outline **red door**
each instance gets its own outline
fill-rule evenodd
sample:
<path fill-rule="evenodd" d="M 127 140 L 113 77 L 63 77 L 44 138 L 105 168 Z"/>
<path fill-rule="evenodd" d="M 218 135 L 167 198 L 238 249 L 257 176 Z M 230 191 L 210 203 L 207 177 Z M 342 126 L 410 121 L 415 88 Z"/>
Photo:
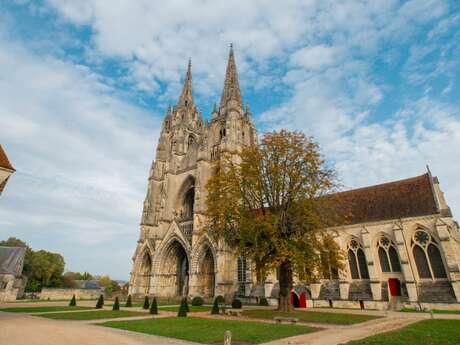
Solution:
<path fill-rule="evenodd" d="M 401 288 L 399 279 L 391 278 L 388 280 L 390 292 L 391 296 L 401 296 Z"/>
<path fill-rule="evenodd" d="M 306 296 L 305 292 L 303 292 L 300 294 L 299 301 L 299 307 L 302 308 L 306 308 Z"/>

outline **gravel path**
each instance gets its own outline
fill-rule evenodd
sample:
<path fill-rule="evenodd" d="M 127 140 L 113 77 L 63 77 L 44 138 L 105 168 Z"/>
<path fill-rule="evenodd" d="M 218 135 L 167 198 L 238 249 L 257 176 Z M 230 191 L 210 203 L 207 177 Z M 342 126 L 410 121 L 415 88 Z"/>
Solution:
<path fill-rule="evenodd" d="M 0 344 L 5 345 L 103 345 L 107 344 L 114 345 L 185 345 L 193 343 L 175 339 L 137 333 L 92 325 L 84 322 L 74 321 L 53 320 L 29 316 L 24 314 L 0 313 Z"/>

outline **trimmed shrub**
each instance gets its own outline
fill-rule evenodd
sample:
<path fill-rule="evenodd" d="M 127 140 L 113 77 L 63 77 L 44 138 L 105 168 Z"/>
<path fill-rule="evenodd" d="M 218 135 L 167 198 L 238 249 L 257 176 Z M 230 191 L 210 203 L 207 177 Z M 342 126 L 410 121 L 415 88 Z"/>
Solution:
<path fill-rule="evenodd" d="M 131 295 L 128 295 L 127 300 L 125 306 L 126 307 L 132 307 L 132 299 Z"/>
<path fill-rule="evenodd" d="M 117 298 L 116 296 L 115 301 L 113 305 L 113 308 L 111 308 L 115 311 L 116 311 L 120 310 L 120 306 L 118 296 Z"/>
<path fill-rule="evenodd" d="M 269 306 L 268 300 L 264 297 L 261 297 L 259 301 L 259 305 L 262 306 Z"/>
<path fill-rule="evenodd" d="M 217 295 L 215 299 L 216 299 L 218 304 L 224 304 L 225 302 L 225 300 L 223 296 L 221 295 Z"/>
<path fill-rule="evenodd" d="M 96 309 L 102 309 L 104 305 L 104 298 L 102 294 L 101 294 L 98 299 L 96 305 Z"/>
<path fill-rule="evenodd" d="M 150 314 L 158 315 L 156 314 L 158 314 L 158 310 L 157 301 L 155 297 L 154 297 L 150 306 L 150 311 L 149 309 Z"/>
<path fill-rule="evenodd" d="M 232 304 L 232 308 L 235 309 L 240 309 L 242 308 L 242 304 L 241 300 L 235 298 L 234 300 L 233 298 Z"/>
<path fill-rule="evenodd" d="M 150 305 L 149 299 L 148 296 L 145 296 L 143 307 L 143 309 L 148 310 Z"/>
<path fill-rule="evenodd" d="M 75 294 L 74 294 L 69 303 L 69 306 L 76 306 L 77 304 L 76 302 L 76 298 Z"/>
<path fill-rule="evenodd" d="M 191 304 L 193 306 L 199 306 L 203 305 L 204 301 L 202 297 L 198 296 L 197 296 L 192 299 Z"/>
<path fill-rule="evenodd" d="M 188 312 L 190 312 L 190 308 L 189 307 L 187 298 L 185 296 L 184 301 L 187 313 Z"/>
<path fill-rule="evenodd" d="M 186 299 L 182 299 L 180 307 L 178 313 L 178 317 L 186 317 L 187 315 Z"/>
<path fill-rule="evenodd" d="M 219 305 L 218 298 L 215 298 L 214 301 L 213 306 L 211 311 L 211 315 L 212 314 L 216 315 L 219 314 Z"/>

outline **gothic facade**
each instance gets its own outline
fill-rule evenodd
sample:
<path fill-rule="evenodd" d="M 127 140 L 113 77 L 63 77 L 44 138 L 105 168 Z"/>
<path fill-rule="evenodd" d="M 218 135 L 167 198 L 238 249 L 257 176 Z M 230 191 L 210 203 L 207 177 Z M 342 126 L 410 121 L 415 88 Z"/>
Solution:
<path fill-rule="evenodd" d="M 219 107 L 214 107 L 210 121 L 205 121 L 195 104 L 192 93 L 192 71 L 189 63 L 182 91 L 176 106 L 169 108 L 165 115 L 154 161 L 151 166 L 140 228 L 140 236 L 134 256 L 130 282 L 130 293 L 134 295 L 154 295 L 159 297 L 194 296 L 209 298 L 219 294 L 230 298 L 235 295 L 245 298 L 265 297 L 276 304 L 278 286 L 275 272 L 268 276 L 263 286 L 256 287 L 250 261 L 240 257 L 224 243 L 216 243 L 204 230 L 205 188 L 214 161 L 219 159 L 221 153 L 233 151 L 256 142 L 256 133 L 249 108 L 243 106 L 233 49 L 230 49 L 223 90 Z M 439 181 L 428 172 L 420 177 L 345 192 L 341 194 L 352 207 L 353 215 L 345 224 L 332 230 L 337 234 L 335 239 L 349 259 L 344 270 L 339 271 L 334 279 L 305 284 L 297 281 L 290 297 L 296 306 L 322 306 L 384 308 L 406 304 L 426 305 L 439 304 L 454 308 L 460 307 L 460 237 L 457 223 L 453 219 L 439 186 Z"/>

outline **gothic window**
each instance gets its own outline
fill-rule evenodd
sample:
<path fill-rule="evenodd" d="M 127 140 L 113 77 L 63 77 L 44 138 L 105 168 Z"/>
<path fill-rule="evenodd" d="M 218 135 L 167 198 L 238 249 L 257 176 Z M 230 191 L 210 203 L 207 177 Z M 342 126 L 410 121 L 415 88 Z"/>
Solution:
<path fill-rule="evenodd" d="M 247 261 L 245 257 L 244 256 L 240 256 L 237 260 L 237 277 L 239 288 L 239 289 L 238 293 L 241 295 L 245 295 L 245 291 L 247 278 Z"/>
<path fill-rule="evenodd" d="M 184 211 L 183 218 L 186 219 L 192 219 L 193 217 L 194 202 L 195 194 L 194 187 L 191 187 L 186 193 L 184 197 Z"/>
<path fill-rule="evenodd" d="M 240 283 L 246 282 L 246 281 L 247 261 L 245 257 L 241 256 L 239 256 L 237 262 L 238 280 Z"/>
<path fill-rule="evenodd" d="M 378 254 L 381 268 L 382 272 L 400 272 L 401 269 L 397 252 L 394 245 L 389 238 L 385 236 L 381 236 L 379 240 L 377 245 L 378 249 Z"/>
<path fill-rule="evenodd" d="M 194 139 L 193 135 L 190 135 L 188 139 L 188 148 L 191 148 L 192 147 L 194 143 Z"/>
<path fill-rule="evenodd" d="M 418 273 L 420 278 L 425 279 L 447 278 L 447 276 L 439 247 L 433 237 L 425 231 L 419 229 L 414 234 L 412 241 L 412 252 L 417 268 Z"/>
<path fill-rule="evenodd" d="M 226 130 L 225 128 L 221 128 L 220 131 L 220 139 L 221 139 L 226 136 Z"/>
<path fill-rule="evenodd" d="M 348 247 L 348 258 L 350 269 L 352 279 L 369 279 L 369 275 L 365 255 L 361 245 L 356 239 L 352 239 Z"/>

